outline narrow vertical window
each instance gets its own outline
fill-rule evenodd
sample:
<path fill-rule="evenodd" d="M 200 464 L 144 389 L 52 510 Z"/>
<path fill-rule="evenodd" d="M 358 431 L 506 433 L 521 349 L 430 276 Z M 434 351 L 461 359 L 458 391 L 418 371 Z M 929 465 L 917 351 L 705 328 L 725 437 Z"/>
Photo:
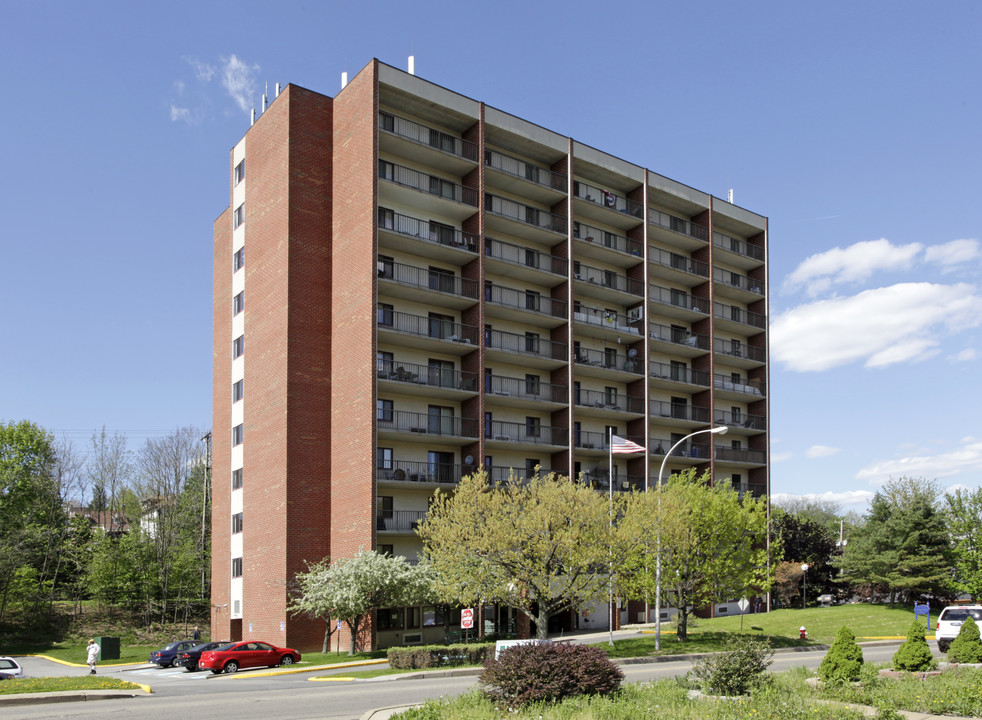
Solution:
<path fill-rule="evenodd" d="M 233 255 L 233 272 L 237 271 L 243 267 L 244 267 L 244 247 L 236 251 Z"/>
<path fill-rule="evenodd" d="M 244 429 L 242 424 L 232 427 L 232 445 L 235 446 L 241 445 L 243 442 Z"/>
<path fill-rule="evenodd" d="M 243 559 L 240 557 L 232 559 L 232 571 L 231 573 L 233 578 L 242 577 L 243 573 Z"/>
<path fill-rule="evenodd" d="M 244 393 L 244 381 L 240 379 L 233 384 L 232 389 L 232 402 L 234 403 L 239 401 L 243 399 Z"/>
<path fill-rule="evenodd" d="M 244 308 L 244 290 L 234 296 L 233 301 L 233 316 L 237 315 L 243 312 Z"/>
<path fill-rule="evenodd" d="M 241 181 L 245 179 L 245 161 L 244 159 L 235 166 L 233 174 L 234 185 L 238 185 Z"/>
<path fill-rule="evenodd" d="M 243 469 L 237 469 L 232 471 L 232 488 L 233 490 L 241 488 L 243 484 Z"/>
<path fill-rule="evenodd" d="M 233 217 L 233 228 L 237 228 L 244 223 L 244 203 L 235 209 Z"/>
<path fill-rule="evenodd" d="M 238 336 L 233 342 L 233 359 L 237 358 L 243 355 L 244 351 L 244 336 Z"/>
<path fill-rule="evenodd" d="M 232 532 L 233 534 L 242 532 L 243 528 L 243 513 L 240 512 L 232 515 Z"/>

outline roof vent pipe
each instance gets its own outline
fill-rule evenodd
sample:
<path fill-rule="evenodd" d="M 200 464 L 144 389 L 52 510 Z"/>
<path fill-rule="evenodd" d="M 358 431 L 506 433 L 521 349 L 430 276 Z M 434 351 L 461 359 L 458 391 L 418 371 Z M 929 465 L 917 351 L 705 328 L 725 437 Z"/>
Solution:
<path fill-rule="evenodd" d="M 415 75 L 415 58 L 413 54 L 408 57 L 408 73 L 411 75 Z"/>
<path fill-rule="evenodd" d="M 341 88 L 344 89 L 348 83 L 348 74 L 346 71 L 341 73 Z"/>
<path fill-rule="evenodd" d="M 729 188 L 728 193 L 728 202 L 733 205 L 734 199 L 734 190 Z"/>
<path fill-rule="evenodd" d="M 256 118 L 256 113 L 255 108 L 252 108 L 251 113 L 251 120 L 250 125 L 254 125 Z"/>
<path fill-rule="evenodd" d="M 280 83 L 278 81 L 275 86 L 275 97 L 278 97 L 280 93 L 281 87 Z"/>

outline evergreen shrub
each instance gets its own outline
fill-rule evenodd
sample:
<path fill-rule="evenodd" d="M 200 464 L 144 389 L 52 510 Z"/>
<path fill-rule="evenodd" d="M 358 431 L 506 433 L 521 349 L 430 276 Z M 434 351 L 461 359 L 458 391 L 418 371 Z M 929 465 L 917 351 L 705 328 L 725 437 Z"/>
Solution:
<path fill-rule="evenodd" d="M 948 662 L 959 663 L 982 663 L 982 641 L 978 624 L 970 615 L 963 623 L 956 638 L 951 643 L 947 652 Z"/>
<path fill-rule="evenodd" d="M 905 640 L 893 657 L 893 669 L 914 672 L 922 672 L 937 669 L 937 662 L 933 656 L 925 639 L 925 627 L 918 621 L 914 621 L 908 632 Z"/>
<path fill-rule="evenodd" d="M 824 681 L 834 683 L 853 682 L 858 681 L 864 660 L 862 650 L 855 640 L 855 636 L 848 627 L 843 626 L 838 632 L 836 638 L 821 663 L 818 672 L 819 678 Z"/>
<path fill-rule="evenodd" d="M 696 664 L 692 672 L 699 681 L 704 691 L 712 694 L 732 696 L 745 695 L 763 685 L 766 680 L 766 671 L 771 662 L 774 652 L 767 644 L 760 640 L 734 637 L 727 641 L 726 651 L 708 656 Z"/>

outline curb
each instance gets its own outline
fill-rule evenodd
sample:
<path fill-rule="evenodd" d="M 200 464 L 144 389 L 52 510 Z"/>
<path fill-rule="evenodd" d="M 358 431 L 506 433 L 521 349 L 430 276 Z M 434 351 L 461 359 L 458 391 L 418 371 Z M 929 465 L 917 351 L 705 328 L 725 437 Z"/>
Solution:
<path fill-rule="evenodd" d="M 386 659 L 377 659 L 373 660 L 355 661 L 345 663 L 341 663 L 300 668 L 291 665 L 288 669 L 269 670 L 261 672 L 252 672 L 241 675 L 237 673 L 232 675 L 226 676 L 232 679 L 240 678 L 245 679 L 252 677 L 264 677 L 312 672 L 317 672 L 323 670 L 365 666 L 384 664 L 388 662 Z M 212 674 L 205 679 L 223 677 L 224 673 Z"/>
<path fill-rule="evenodd" d="M 152 692 L 148 686 L 141 685 L 142 693 L 131 690 L 97 690 L 75 691 L 63 691 L 43 693 L 31 693 L 7 695 L 0 695 L 0 706 L 20 706 L 53 703 L 79 702 L 86 701 L 120 699 L 125 699 L 148 696 Z"/>

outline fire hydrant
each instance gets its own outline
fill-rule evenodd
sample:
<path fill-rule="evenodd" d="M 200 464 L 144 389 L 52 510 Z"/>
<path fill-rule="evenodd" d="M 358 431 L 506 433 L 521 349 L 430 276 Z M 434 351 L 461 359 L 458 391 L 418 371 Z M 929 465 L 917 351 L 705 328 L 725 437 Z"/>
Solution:
<path fill-rule="evenodd" d="M 804 625 L 799 628 L 799 639 L 803 639 L 801 640 L 807 639 L 807 631 Z"/>

